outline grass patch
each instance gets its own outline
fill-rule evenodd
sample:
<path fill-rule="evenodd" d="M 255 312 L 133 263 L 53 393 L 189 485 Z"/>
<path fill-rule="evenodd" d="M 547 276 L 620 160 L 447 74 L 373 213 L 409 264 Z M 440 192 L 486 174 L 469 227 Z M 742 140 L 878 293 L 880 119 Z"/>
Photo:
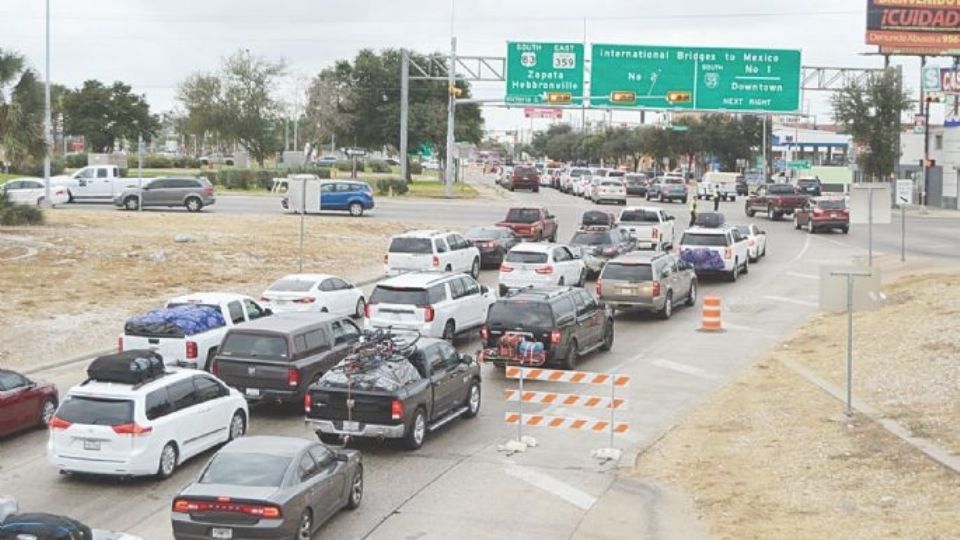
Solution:
<path fill-rule="evenodd" d="M 445 185 L 439 181 L 433 180 L 415 180 L 410 185 L 410 190 L 407 195 L 415 197 L 440 198 L 445 197 Z M 453 197 L 465 199 L 470 198 L 475 198 L 479 195 L 476 189 L 472 186 L 462 182 L 454 184 L 452 192 Z"/>

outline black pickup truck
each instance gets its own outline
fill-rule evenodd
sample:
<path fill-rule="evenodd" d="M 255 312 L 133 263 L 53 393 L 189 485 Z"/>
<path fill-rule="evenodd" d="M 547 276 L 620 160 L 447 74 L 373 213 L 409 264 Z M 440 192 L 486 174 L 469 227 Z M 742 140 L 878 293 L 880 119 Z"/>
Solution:
<path fill-rule="evenodd" d="M 304 400 L 305 420 L 323 442 L 332 443 L 353 438 L 401 439 L 408 449 L 417 449 L 422 445 L 426 435 L 459 417 L 472 418 L 478 414 L 481 400 L 480 365 L 471 356 L 459 354 L 451 344 L 445 340 L 422 338 L 404 339 L 381 334 L 370 337 L 341 362 L 310 387 Z"/>

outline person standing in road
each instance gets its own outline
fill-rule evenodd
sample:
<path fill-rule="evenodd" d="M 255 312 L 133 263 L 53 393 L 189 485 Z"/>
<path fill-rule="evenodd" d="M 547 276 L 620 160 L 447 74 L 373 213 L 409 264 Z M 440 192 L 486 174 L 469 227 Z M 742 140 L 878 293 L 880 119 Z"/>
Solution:
<path fill-rule="evenodd" d="M 713 187 L 713 194 L 714 212 L 718 212 L 721 197 L 720 195 L 719 186 L 715 184 Z"/>
<path fill-rule="evenodd" d="M 691 197 L 690 208 L 690 220 L 689 227 L 693 227 L 695 223 L 697 214 L 698 204 L 698 197 Z"/>

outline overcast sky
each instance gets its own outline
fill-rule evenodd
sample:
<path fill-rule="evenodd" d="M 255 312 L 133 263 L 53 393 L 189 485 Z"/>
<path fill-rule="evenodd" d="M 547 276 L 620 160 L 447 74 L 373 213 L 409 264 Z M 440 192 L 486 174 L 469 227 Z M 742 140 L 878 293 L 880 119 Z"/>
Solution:
<path fill-rule="evenodd" d="M 222 58 L 241 48 L 272 59 L 285 59 L 292 75 L 304 80 L 338 59 L 352 58 L 360 48 L 404 47 L 423 52 L 449 49 L 452 17 L 461 55 L 504 56 L 507 41 L 582 41 L 586 25 L 586 42 L 659 45 L 747 47 L 801 49 L 803 65 L 882 67 L 882 57 L 861 55 L 875 48 L 864 45 L 865 3 L 861 0 L 808 0 L 801 2 L 758 0 L 676 0 L 669 2 L 630 0 L 292 0 L 52 0 L 52 80 L 74 88 L 87 79 L 122 80 L 146 95 L 154 112 L 175 108 L 176 85 L 194 71 L 215 69 Z M 0 5 L 0 48 L 18 50 L 42 74 L 44 57 L 44 8 L 41 0 L 1 0 Z M 485 108 L 484 113 L 489 129 L 513 129 L 530 126 L 519 110 Z M 803 104 L 823 122 L 831 120 L 826 94 L 807 92 Z M 904 65 L 908 87 L 915 91 L 919 77 L 919 60 L 896 58 Z M 502 83 L 476 84 L 477 97 L 494 98 L 503 96 Z M 615 121 L 636 122 L 636 114 L 617 111 Z"/>

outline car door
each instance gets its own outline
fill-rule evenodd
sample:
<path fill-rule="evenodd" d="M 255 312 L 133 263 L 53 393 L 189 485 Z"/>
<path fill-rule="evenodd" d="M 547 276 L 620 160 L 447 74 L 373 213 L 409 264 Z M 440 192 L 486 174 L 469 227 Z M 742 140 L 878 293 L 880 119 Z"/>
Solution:
<path fill-rule="evenodd" d="M 674 302 L 682 298 L 685 298 L 689 290 L 689 273 L 682 271 L 677 259 L 671 254 L 666 257 L 666 264 L 670 274 L 670 286 L 673 293 L 673 298 Z"/>
<path fill-rule="evenodd" d="M 161 206 L 166 204 L 167 192 L 167 180 L 161 179 L 151 180 L 141 191 L 142 203 L 143 206 Z"/>
<path fill-rule="evenodd" d="M 201 402 L 192 378 L 185 378 L 172 383 L 166 386 L 173 412 L 167 416 L 168 430 L 177 438 L 181 452 L 180 461 L 184 461 L 207 448 L 204 442 L 216 427 L 209 425 L 210 416 L 201 411 Z"/>
<path fill-rule="evenodd" d="M 552 254 L 557 271 L 563 278 L 566 285 L 574 285 L 579 283 L 579 265 L 576 265 L 577 261 L 566 247 L 555 247 Z"/>
<path fill-rule="evenodd" d="M 307 450 L 305 450 L 295 458 L 298 464 L 297 473 L 296 497 L 301 499 L 305 512 L 307 508 L 318 521 L 324 521 L 330 514 L 330 508 L 323 503 L 330 495 L 324 490 L 330 486 L 325 486 L 319 465 Z"/>
<path fill-rule="evenodd" d="M 27 426 L 35 420 L 36 412 L 39 407 L 38 398 L 29 392 L 28 381 L 19 374 L 11 372 L 2 372 L 0 376 L 0 433 L 7 433 Z"/>
<path fill-rule="evenodd" d="M 335 195 L 336 184 L 332 182 L 322 182 L 320 186 L 320 211 L 333 210 L 336 194 Z"/>
<path fill-rule="evenodd" d="M 462 272 L 466 266 L 464 262 L 465 252 L 459 244 L 456 234 L 450 234 L 444 237 L 449 249 L 449 259 L 453 272 Z"/>
<path fill-rule="evenodd" d="M 112 180 L 109 176 L 109 169 L 105 167 L 98 167 L 95 172 L 95 178 L 91 180 L 90 188 L 92 188 L 90 195 L 96 197 L 108 197 L 112 195 Z"/>
<path fill-rule="evenodd" d="M 339 278 L 330 278 L 331 284 L 331 296 L 336 307 L 336 313 L 346 316 L 350 316 L 354 315 L 355 308 L 358 297 L 358 291 L 345 281 Z"/>
<path fill-rule="evenodd" d="M 13 203 L 22 203 L 24 196 L 22 186 L 24 182 L 18 181 L 12 181 L 4 184 L 4 195 L 6 196 L 7 200 Z"/>
<path fill-rule="evenodd" d="M 319 510 L 327 512 L 327 515 L 315 514 L 324 518 L 320 522 L 324 521 L 341 509 L 347 502 L 348 497 L 347 482 L 351 480 L 347 478 L 346 464 L 337 460 L 334 452 L 319 443 L 308 448 L 308 453 L 315 463 L 317 468 L 315 483 L 320 506 Z"/>
<path fill-rule="evenodd" d="M 94 196 L 96 189 L 95 182 L 96 184 L 96 172 L 94 168 L 87 168 L 80 171 L 75 178 L 77 183 L 75 195 L 86 197 Z"/>
<path fill-rule="evenodd" d="M 446 375 L 444 385 L 444 399 L 448 410 L 454 410 L 462 406 L 466 401 L 469 388 L 468 382 L 470 377 L 468 366 L 461 361 L 460 355 L 454 346 L 447 342 L 440 342 L 437 347 L 440 357 L 443 363 L 443 369 Z"/>
<path fill-rule="evenodd" d="M 227 387 L 209 375 L 203 374 L 194 376 L 193 381 L 196 388 L 201 414 L 206 415 L 206 421 L 211 428 L 205 431 L 204 445 L 208 446 L 222 442 L 227 440 L 229 435 L 229 425 L 234 412 L 233 403 L 228 398 L 230 394 Z"/>
<path fill-rule="evenodd" d="M 486 320 L 486 308 L 479 284 L 471 277 L 464 276 L 455 280 L 459 283 L 462 296 L 460 300 L 461 305 L 460 312 L 462 314 L 464 322 L 459 325 L 462 328 L 473 327 L 481 325 Z"/>
<path fill-rule="evenodd" d="M 580 342 L 582 347 L 590 347 L 596 345 L 602 339 L 603 327 L 604 323 L 602 310 L 597 302 L 590 293 L 582 289 L 577 289 L 575 292 L 579 299 L 576 303 L 578 312 L 578 322 L 581 324 L 584 331 L 584 340 Z"/>
<path fill-rule="evenodd" d="M 438 237 L 433 239 L 434 249 L 440 262 L 439 269 L 445 270 L 448 265 L 453 269 L 453 265 L 451 261 L 452 260 L 447 243 L 443 238 Z"/>
<path fill-rule="evenodd" d="M 440 350 L 440 343 L 436 343 L 423 349 L 423 356 L 425 365 L 429 371 L 433 397 L 432 407 L 428 421 L 431 422 L 442 417 L 449 409 L 450 404 L 449 393 L 449 375 L 445 367 L 444 359 L 441 355 Z"/>
<path fill-rule="evenodd" d="M 325 371 L 347 356 L 353 349 L 360 338 L 361 333 L 359 328 L 351 321 L 347 319 L 342 319 L 331 323 L 330 331 L 333 341 L 333 346 L 330 352 L 325 358 L 319 371 Z M 314 373 L 313 378 L 320 373 Z"/>

